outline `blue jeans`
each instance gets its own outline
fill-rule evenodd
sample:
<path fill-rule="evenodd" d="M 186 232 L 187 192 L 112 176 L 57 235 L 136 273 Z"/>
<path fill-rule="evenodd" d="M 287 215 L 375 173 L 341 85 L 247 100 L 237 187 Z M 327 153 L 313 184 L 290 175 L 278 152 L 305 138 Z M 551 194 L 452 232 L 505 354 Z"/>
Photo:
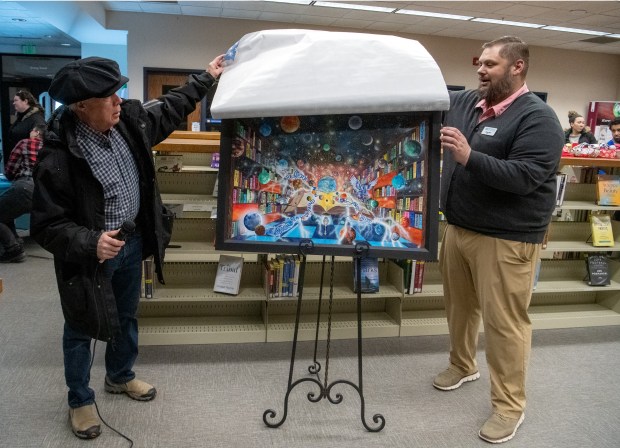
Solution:
<path fill-rule="evenodd" d="M 135 378 L 135 374 L 132 369 L 138 354 L 138 326 L 136 316 L 140 293 L 142 245 L 142 238 L 137 233 L 127 237 L 125 245 L 116 257 L 106 261 L 100 266 L 105 276 L 111 279 L 120 321 L 121 333 L 116 339 L 113 347 L 111 343 L 106 344 L 105 363 L 107 376 L 114 383 L 125 383 Z M 91 350 L 91 338 L 72 329 L 65 323 L 64 327 L 63 344 L 66 383 L 69 389 L 68 396 L 68 402 L 71 409 L 94 403 L 95 393 L 89 386 L 90 376 Z"/>
<path fill-rule="evenodd" d="M 34 183 L 32 177 L 22 177 L 12 183 L 10 187 L 0 195 L 0 246 L 5 250 L 13 250 L 17 248 L 18 244 L 16 237 L 16 231 L 14 221 L 17 218 L 26 213 L 30 213 L 32 208 L 32 198 L 34 187 Z"/>

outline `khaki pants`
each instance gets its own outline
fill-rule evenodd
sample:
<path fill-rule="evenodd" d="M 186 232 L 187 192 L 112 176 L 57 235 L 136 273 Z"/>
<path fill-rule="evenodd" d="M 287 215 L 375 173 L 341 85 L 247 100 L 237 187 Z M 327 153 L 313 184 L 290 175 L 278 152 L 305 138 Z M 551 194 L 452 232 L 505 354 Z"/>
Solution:
<path fill-rule="evenodd" d="M 530 303 L 536 263 L 541 245 L 498 239 L 473 232 L 449 224 L 445 231 L 440 253 L 439 267 L 443 278 L 444 294 L 451 345 L 450 356 L 451 368 L 465 375 L 477 372 L 476 353 L 480 321 L 483 321 L 486 345 L 486 357 L 490 374 L 493 410 L 512 418 L 519 417 L 526 404 L 525 381 L 531 346 L 531 324 L 527 311 Z"/>

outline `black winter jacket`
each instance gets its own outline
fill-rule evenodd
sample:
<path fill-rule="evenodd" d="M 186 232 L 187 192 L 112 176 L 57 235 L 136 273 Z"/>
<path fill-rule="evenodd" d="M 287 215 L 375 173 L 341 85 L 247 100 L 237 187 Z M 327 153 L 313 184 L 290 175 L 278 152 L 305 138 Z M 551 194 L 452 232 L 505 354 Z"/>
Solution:
<path fill-rule="evenodd" d="M 75 139 L 76 116 L 69 108 L 62 108 L 51 118 L 34 173 L 35 185 L 31 218 L 31 235 L 44 248 L 53 254 L 57 281 L 64 317 L 70 327 L 94 338 L 111 342 L 119 331 L 118 315 L 110 281 L 103 277 L 96 254 L 98 240 L 105 227 L 103 187 L 94 176 Z M 173 216 L 163 207 L 153 165 L 152 147 L 164 140 L 195 107 L 196 103 L 202 99 L 214 81 L 211 75 L 205 73 L 200 75 L 191 75 L 187 85 L 171 90 L 157 100 L 144 105 L 136 100 L 122 101 L 120 122 L 115 127 L 127 142 L 137 163 L 140 179 L 140 209 L 136 221 L 141 231 L 143 242 L 143 258 L 154 254 L 155 268 L 159 281 L 163 284 L 162 266 L 165 248 L 170 240 Z"/>
<path fill-rule="evenodd" d="M 585 131 L 584 129 L 580 134 L 580 136 L 578 142 L 579 144 L 586 143 L 591 144 L 595 144 L 598 142 L 597 141 L 593 134 Z M 569 129 L 565 131 L 564 135 L 565 139 L 565 143 L 570 143 L 570 137 L 572 130 L 570 127 Z"/>
<path fill-rule="evenodd" d="M 40 107 L 36 106 L 30 108 L 24 112 L 16 115 L 16 120 L 9 129 L 7 137 L 7 144 L 2 148 L 5 155 L 5 163 L 6 163 L 12 150 L 20 140 L 29 138 L 30 133 L 34 126 L 39 125 L 45 125 L 45 119 L 43 111 Z"/>

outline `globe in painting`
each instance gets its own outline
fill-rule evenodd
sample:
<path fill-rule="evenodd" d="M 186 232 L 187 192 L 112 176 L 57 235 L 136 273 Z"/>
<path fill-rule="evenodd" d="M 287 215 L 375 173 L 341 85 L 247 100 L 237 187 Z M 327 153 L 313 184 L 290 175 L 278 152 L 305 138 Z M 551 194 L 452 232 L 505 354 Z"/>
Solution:
<path fill-rule="evenodd" d="M 251 231 L 255 231 L 256 228 L 262 223 L 262 219 L 260 214 L 256 212 L 251 212 L 247 214 L 246 214 L 244 218 L 243 222 L 246 228 Z"/>
<path fill-rule="evenodd" d="M 420 143 L 415 140 L 407 140 L 404 144 L 403 153 L 410 158 L 415 159 L 419 158 L 422 153 L 422 147 Z"/>
<path fill-rule="evenodd" d="M 258 179 L 260 184 L 267 184 L 270 180 L 270 173 L 263 169 L 259 175 L 258 174 Z"/>
<path fill-rule="evenodd" d="M 337 190 L 337 183 L 335 179 L 333 177 L 329 176 L 325 176 L 318 181 L 317 186 L 320 191 L 327 193 L 333 192 Z"/>
<path fill-rule="evenodd" d="M 392 180 L 392 185 L 395 189 L 399 190 L 403 188 L 404 187 L 406 182 L 405 179 L 401 173 L 398 173 Z"/>

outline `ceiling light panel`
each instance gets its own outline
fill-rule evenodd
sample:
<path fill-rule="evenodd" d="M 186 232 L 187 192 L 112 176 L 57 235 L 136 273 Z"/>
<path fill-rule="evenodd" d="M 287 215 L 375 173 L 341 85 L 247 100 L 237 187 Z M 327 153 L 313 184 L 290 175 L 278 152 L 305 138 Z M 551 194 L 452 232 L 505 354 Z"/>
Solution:
<path fill-rule="evenodd" d="M 402 14 L 418 16 L 437 18 L 445 19 L 460 20 L 470 20 L 474 17 L 468 16 L 449 14 L 429 12 L 424 11 L 408 10 L 402 9 L 395 12 L 398 14 Z"/>
<path fill-rule="evenodd" d="M 473 18 L 471 22 L 477 22 L 494 24 L 511 26 L 515 26 L 529 28 L 541 28 L 546 25 L 530 23 L 523 22 L 509 21 L 496 19 L 482 18 Z"/>
<path fill-rule="evenodd" d="M 609 34 L 609 33 L 598 31 L 580 29 L 574 28 L 555 26 L 545 26 L 541 29 L 548 30 L 573 33 L 592 35 L 600 36 Z"/>
<path fill-rule="evenodd" d="M 395 8 L 391 8 L 378 6 L 368 5 L 354 4 L 330 2 L 316 1 L 312 6 L 325 7 L 336 8 L 347 9 L 368 11 L 390 13 L 395 11 Z"/>

